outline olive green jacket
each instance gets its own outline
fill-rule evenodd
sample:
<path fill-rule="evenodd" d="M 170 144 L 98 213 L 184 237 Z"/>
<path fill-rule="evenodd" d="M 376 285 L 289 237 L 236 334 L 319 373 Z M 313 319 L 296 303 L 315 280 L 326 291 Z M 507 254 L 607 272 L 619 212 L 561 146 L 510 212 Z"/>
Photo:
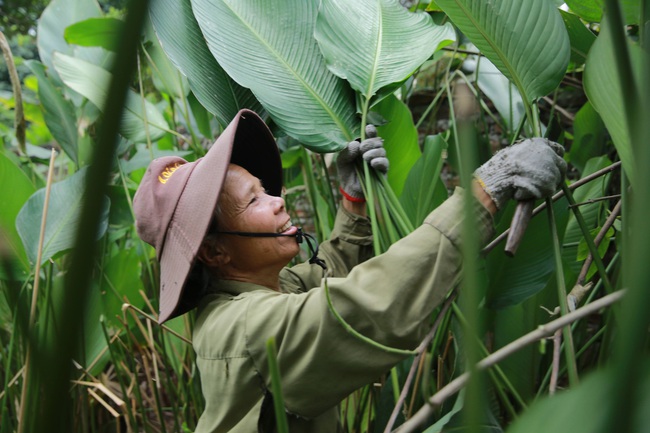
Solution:
<path fill-rule="evenodd" d="M 337 405 L 350 393 L 378 378 L 405 357 L 378 348 L 350 334 L 330 311 L 325 294 L 326 281 L 334 308 L 356 331 L 384 345 L 404 349 L 415 349 L 425 335 L 434 309 L 445 297 L 459 275 L 461 255 L 458 247 L 463 210 L 462 190 L 457 190 L 455 194 L 427 217 L 424 224 L 380 256 L 368 259 L 372 252 L 372 239 L 369 221 L 340 209 L 330 241 L 322 243 L 320 257 L 324 259 L 332 276 L 324 280 L 323 270 L 318 265 L 300 264 L 281 273 L 282 293 L 252 284 L 223 280 L 215 281 L 200 307 L 192 337 L 206 405 L 195 432 L 243 432 L 274 431 L 274 418 L 266 346 L 268 339 L 274 336 L 277 346 L 283 396 L 291 433 L 331 433 L 339 431 Z M 477 204 L 478 229 L 486 241 L 491 235 L 493 223 L 488 212 Z"/>

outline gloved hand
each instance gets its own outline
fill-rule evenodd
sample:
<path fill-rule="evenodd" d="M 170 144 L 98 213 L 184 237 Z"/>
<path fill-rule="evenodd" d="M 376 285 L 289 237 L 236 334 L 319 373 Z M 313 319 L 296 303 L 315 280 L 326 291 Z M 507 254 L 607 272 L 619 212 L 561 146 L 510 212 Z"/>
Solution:
<path fill-rule="evenodd" d="M 521 141 L 499 151 L 489 160 L 474 172 L 474 176 L 494 202 L 498 209 L 502 209 L 506 202 L 512 198 L 519 201 L 533 199 L 537 199 L 549 196 L 556 190 L 566 171 L 567 165 L 563 158 L 564 148 L 559 144 L 543 138 L 532 138 Z"/>
<path fill-rule="evenodd" d="M 348 200 L 360 202 L 364 201 L 364 195 L 361 183 L 357 175 L 357 162 L 362 158 L 369 163 L 371 167 L 383 174 L 387 173 L 389 166 L 389 162 L 386 156 L 386 152 L 383 146 L 383 139 L 377 136 L 377 131 L 374 125 L 366 125 L 366 139 L 361 142 L 355 141 L 348 143 L 347 147 L 341 151 L 337 157 L 337 165 L 339 176 L 340 189 L 344 195 Z"/>

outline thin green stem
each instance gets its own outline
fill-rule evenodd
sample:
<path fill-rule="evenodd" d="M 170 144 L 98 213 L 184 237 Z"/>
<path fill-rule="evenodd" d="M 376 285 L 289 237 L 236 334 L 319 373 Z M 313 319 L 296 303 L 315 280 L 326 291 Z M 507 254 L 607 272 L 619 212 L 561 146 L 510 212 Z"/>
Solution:
<path fill-rule="evenodd" d="M 386 346 L 367 337 L 361 334 L 345 321 L 335 308 L 332 302 L 328 285 L 328 281 L 325 277 L 323 280 L 324 289 L 329 309 L 342 326 L 352 335 L 361 340 L 373 346 L 388 352 L 408 356 L 417 355 L 418 351 L 410 350 L 398 349 Z"/>
<path fill-rule="evenodd" d="M 568 310 L 567 293 L 563 270 L 561 250 L 557 228 L 555 221 L 552 203 L 551 199 L 546 199 L 549 224 L 551 231 L 551 235 L 554 249 L 556 281 L 561 315 L 564 316 L 568 314 Z M 565 355 L 569 376 L 569 382 L 571 386 L 575 386 L 579 383 L 573 339 L 570 326 L 566 326 L 562 328 L 563 337 L 565 344 Z"/>
<path fill-rule="evenodd" d="M 561 186 L 565 196 L 569 203 L 571 211 L 572 210 L 583 235 L 585 241 L 591 254 L 607 293 L 613 293 L 613 288 L 608 278 L 605 266 L 603 263 L 597 248 L 592 238 L 588 227 L 572 194 L 567 185 L 563 182 Z"/>

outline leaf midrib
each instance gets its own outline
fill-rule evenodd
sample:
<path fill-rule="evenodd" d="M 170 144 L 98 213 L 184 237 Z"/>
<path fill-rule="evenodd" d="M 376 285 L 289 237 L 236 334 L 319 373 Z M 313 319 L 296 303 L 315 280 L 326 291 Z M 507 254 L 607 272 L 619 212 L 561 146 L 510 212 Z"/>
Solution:
<path fill-rule="evenodd" d="M 529 95 L 525 91 L 524 87 L 515 71 L 509 62 L 505 61 L 508 60 L 503 52 L 492 40 L 492 38 L 487 37 L 487 33 L 483 28 L 478 21 L 474 20 L 473 16 L 469 12 L 459 0 L 451 0 L 455 2 L 461 11 L 469 20 L 479 32 L 486 42 L 489 44 L 508 71 L 517 88 L 522 95 L 525 95 L 530 103 Z"/>
<path fill-rule="evenodd" d="M 344 122 L 338 118 L 325 102 L 297 72 L 290 64 L 286 62 L 279 52 L 266 42 L 261 36 L 248 22 L 244 20 L 242 16 L 235 11 L 227 2 L 223 1 L 223 3 L 240 21 L 254 36 L 262 45 L 266 47 L 285 68 L 295 77 L 320 105 L 345 135 L 348 140 L 352 139 L 351 134 L 345 126 Z"/>

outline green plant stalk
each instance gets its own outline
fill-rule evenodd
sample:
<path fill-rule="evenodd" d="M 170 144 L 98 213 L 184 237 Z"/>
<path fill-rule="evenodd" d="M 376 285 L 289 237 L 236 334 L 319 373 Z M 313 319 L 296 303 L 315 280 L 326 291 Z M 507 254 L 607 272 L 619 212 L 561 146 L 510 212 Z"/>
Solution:
<path fill-rule="evenodd" d="M 385 230 L 387 234 L 387 240 L 389 245 L 394 243 L 401 238 L 397 231 L 392 218 L 392 214 L 389 212 L 388 207 L 386 202 L 386 198 L 385 194 L 378 193 L 377 197 L 379 208 L 383 217 L 384 224 L 383 225 Z"/>
<path fill-rule="evenodd" d="M 432 101 L 427 107 L 415 125 L 415 129 L 418 130 L 424 121 L 431 111 L 435 106 L 442 95 L 445 91 L 445 89 L 441 88 L 437 93 Z"/>
<path fill-rule="evenodd" d="M 289 433 L 288 422 L 286 416 L 282 394 L 280 373 L 277 361 L 277 352 L 275 338 L 271 337 L 267 342 L 266 346 L 269 371 L 271 379 L 271 386 L 273 397 L 273 401 L 275 412 L 278 433 Z"/>
<path fill-rule="evenodd" d="M 372 231 L 375 236 L 373 236 L 373 246 L 375 255 L 380 255 L 382 252 L 382 248 L 380 243 L 379 231 L 375 206 L 374 193 L 374 187 L 368 163 L 364 160 L 363 165 L 363 177 L 365 186 L 364 193 L 366 199 L 367 205 L 368 216 L 370 220 Z"/>
<path fill-rule="evenodd" d="M 556 282 L 558 291 L 558 296 L 561 315 L 564 316 L 568 314 L 567 293 L 563 273 L 563 268 L 561 256 L 561 248 L 554 216 L 553 208 L 551 198 L 546 198 L 548 217 L 554 249 Z M 577 386 L 579 382 L 577 368 L 575 352 L 572 334 L 570 325 L 562 328 L 563 337 L 565 344 L 565 356 L 568 370 L 569 382 L 572 387 Z"/>
<path fill-rule="evenodd" d="M 608 278 L 605 266 L 603 263 L 597 248 L 578 206 L 576 206 L 576 202 L 571 192 L 565 182 L 562 182 L 561 186 L 565 196 L 569 202 L 570 208 L 573 212 L 577 222 L 581 230 L 586 243 L 595 263 L 604 286 L 607 293 L 613 293 L 613 288 Z M 548 202 L 546 206 L 550 206 Z"/>
<path fill-rule="evenodd" d="M 462 117 L 458 119 L 458 135 L 455 135 L 455 142 L 458 152 L 461 184 L 465 191 L 461 227 L 461 249 L 463 264 L 461 291 L 460 301 L 467 314 L 466 318 L 468 327 L 462 331 L 465 336 L 470 337 L 475 330 L 484 330 L 478 309 L 480 302 L 478 291 L 481 286 L 478 276 L 479 238 L 476 228 L 475 209 L 475 199 L 472 193 L 472 173 L 476 166 L 476 138 L 474 128 L 469 119 Z M 483 414 L 486 408 L 486 390 L 484 374 L 476 370 L 476 365 L 480 359 L 480 345 L 471 338 L 465 338 L 466 366 L 470 374 L 465 403 L 466 412 L 465 417 L 470 432 L 479 431 Z M 474 100 L 469 101 L 471 92 L 458 88 L 458 99 L 454 104 L 450 104 L 450 114 L 455 118 L 456 104 L 461 113 L 470 112 Z M 461 142 L 465 151 L 464 155 L 460 158 Z"/>
<path fill-rule="evenodd" d="M 391 214 L 395 220 L 398 230 L 401 234 L 401 236 L 405 236 L 415 230 L 414 229 L 413 225 L 404 210 L 399 200 L 395 194 L 386 177 L 382 175 L 377 175 L 380 182 L 380 186 L 384 196 L 388 199 L 389 206 L 392 212 Z"/>
<path fill-rule="evenodd" d="M 390 374 L 392 386 L 394 401 L 395 405 L 396 404 L 398 403 L 400 398 L 401 390 L 399 382 L 398 373 L 396 367 L 392 367 L 390 371 Z"/>
<path fill-rule="evenodd" d="M 315 211 L 317 206 L 318 193 L 316 187 L 316 180 L 314 176 L 312 161 L 307 149 L 303 146 L 301 146 L 301 157 L 303 165 L 303 175 L 306 180 L 307 188 L 312 206 Z M 318 212 L 314 211 L 314 225 L 317 231 L 318 240 L 323 240 L 323 235 L 319 219 Z"/>

